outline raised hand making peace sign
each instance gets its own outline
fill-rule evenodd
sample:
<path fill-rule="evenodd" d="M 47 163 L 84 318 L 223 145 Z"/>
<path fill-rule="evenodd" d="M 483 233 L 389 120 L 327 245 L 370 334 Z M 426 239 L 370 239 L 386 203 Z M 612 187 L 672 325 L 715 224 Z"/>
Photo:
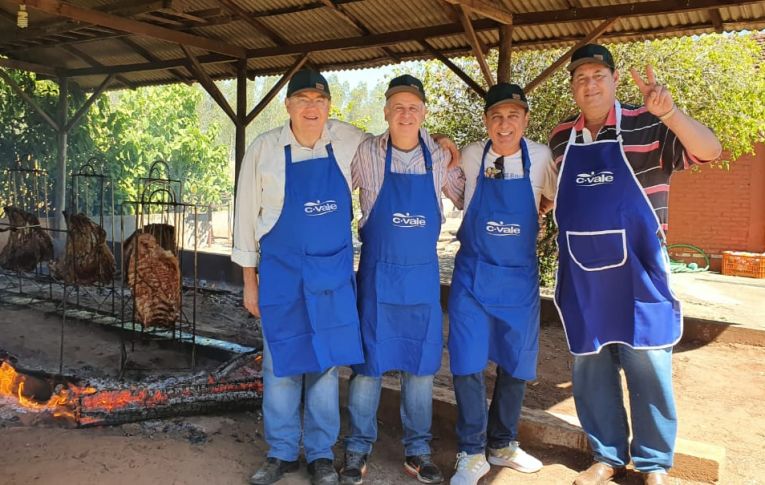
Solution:
<path fill-rule="evenodd" d="M 643 101 L 648 111 L 661 119 L 666 119 L 675 107 L 671 94 L 665 86 L 656 82 L 654 71 L 651 65 L 646 65 L 646 80 L 643 80 L 639 72 L 634 68 L 630 69 L 633 80 L 643 95 Z"/>

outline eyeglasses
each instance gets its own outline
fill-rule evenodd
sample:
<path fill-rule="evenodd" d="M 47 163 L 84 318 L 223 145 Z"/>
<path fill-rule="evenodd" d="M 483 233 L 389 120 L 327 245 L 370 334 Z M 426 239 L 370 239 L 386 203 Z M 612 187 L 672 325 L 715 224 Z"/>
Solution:
<path fill-rule="evenodd" d="M 320 97 L 312 99 L 305 97 L 294 97 L 289 101 L 299 108 L 306 108 L 313 105 L 319 108 L 323 108 L 329 105 L 329 99 L 325 97 Z"/>

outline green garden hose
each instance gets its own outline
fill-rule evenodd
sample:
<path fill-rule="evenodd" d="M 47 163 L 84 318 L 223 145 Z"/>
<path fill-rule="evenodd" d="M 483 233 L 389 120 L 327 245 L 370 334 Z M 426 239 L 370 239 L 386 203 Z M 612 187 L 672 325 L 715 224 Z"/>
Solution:
<path fill-rule="evenodd" d="M 709 270 L 710 264 L 710 259 L 706 253 L 699 247 L 687 244 L 673 244 L 667 246 L 667 250 L 682 248 L 689 249 L 699 254 L 704 258 L 705 264 L 704 268 L 699 267 L 697 263 L 693 262 L 687 264 L 681 261 L 674 261 L 670 259 L 670 269 L 672 273 L 682 273 L 701 272 Z"/>

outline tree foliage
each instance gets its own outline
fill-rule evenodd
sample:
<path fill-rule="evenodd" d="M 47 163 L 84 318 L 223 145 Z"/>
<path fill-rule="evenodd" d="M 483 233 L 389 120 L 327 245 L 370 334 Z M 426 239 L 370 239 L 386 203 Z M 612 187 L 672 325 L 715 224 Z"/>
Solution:
<path fill-rule="evenodd" d="M 690 115 L 711 128 L 718 136 L 726 152 L 723 166 L 746 153 L 754 153 L 755 143 L 765 140 L 765 72 L 762 49 L 751 36 L 738 35 L 709 35 L 625 44 L 609 45 L 621 74 L 616 96 L 623 102 L 641 104 L 642 99 L 629 73 L 630 66 L 644 73 L 646 64 L 653 65 L 659 82 L 668 86 L 677 105 Z M 431 131 L 448 134 L 461 146 L 486 137 L 482 120 L 483 101 L 453 73 L 435 60 L 423 63 L 416 74 L 423 80 L 429 99 L 427 125 Z M 562 67 L 528 95 L 531 114 L 527 137 L 545 144 L 553 128 L 562 120 L 578 112 L 570 92 L 569 73 Z M 564 50 L 513 53 L 511 80 L 523 87 L 563 54 Z M 538 250 L 543 284 L 553 284 L 556 252 L 554 242 L 555 228 L 549 216 L 542 231 Z M 482 79 L 477 64 L 473 59 L 459 59 L 454 62 L 475 79 Z M 496 70 L 497 60 L 496 52 L 489 57 L 489 64 Z"/>
<path fill-rule="evenodd" d="M 202 131 L 197 109 L 202 103 L 203 95 L 198 89 L 181 84 L 114 93 L 99 98 L 70 133 L 68 141 L 68 174 L 75 171 L 94 155 L 104 163 L 96 168 L 114 179 L 116 201 L 135 200 L 137 193 L 136 179 L 148 175 L 149 166 L 157 159 L 165 160 L 171 167 L 171 176 L 183 180 L 185 189 L 184 201 L 205 205 L 216 203 L 232 191 L 232 180 L 228 166 L 228 146 L 217 142 L 219 124 L 212 122 Z M 23 159 L 25 167 L 32 163 L 48 171 L 51 185 L 55 183 L 57 148 L 55 131 L 5 83 L 0 83 L 0 158 L 4 167 L 16 167 Z M 57 83 L 36 80 L 33 74 L 9 71 L 16 82 L 51 116 L 55 116 L 59 90 Z M 84 103 L 88 96 L 70 83 L 69 118 Z"/>
<path fill-rule="evenodd" d="M 228 167 L 228 146 L 215 142 L 220 128 L 217 123 L 210 123 L 204 132 L 200 127 L 197 106 L 201 104 L 203 95 L 199 90 L 183 85 L 171 85 L 118 93 L 114 103 L 102 107 L 95 113 L 101 122 L 91 124 L 91 131 L 96 148 L 107 161 L 107 171 L 117 183 L 120 194 L 133 200 L 138 196 L 135 180 L 148 175 L 149 168 L 154 161 L 160 159 L 168 163 L 171 177 L 184 180 L 184 201 L 204 205 L 219 203 L 222 197 L 233 189 Z"/>

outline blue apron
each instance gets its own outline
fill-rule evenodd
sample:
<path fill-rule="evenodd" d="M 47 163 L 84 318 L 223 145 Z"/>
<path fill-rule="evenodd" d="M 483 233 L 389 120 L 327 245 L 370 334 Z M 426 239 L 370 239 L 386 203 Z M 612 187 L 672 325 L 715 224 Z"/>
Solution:
<path fill-rule="evenodd" d="M 474 194 L 457 235 L 461 245 L 456 257 L 449 301 L 449 347 L 451 370 L 456 376 L 481 372 L 490 359 L 518 379 L 531 380 L 535 379 L 538 348 L 540 304 L 536 244 L 539 227 L 535 199 L 530 179 L 530 160 L 525 140 L 521 139 L 523 177 L 514 179 L 489 179 L 484 174 L 486 157 L 492 142 L 486 143 Z"/>
<path fill-rule="evenodd" d="M 436 244 L 440 233 L 441 215 L 434 185 L 431 154 L 421 137 L 420 144 L 425 160 L 426 174 L 401 174 L 391 172 L 392 149 L 390 139 L 387 146 L 383 184 L 365 225 L 359 231 L 363 243 L 358 274 L 359 292 L 359 308 L 366 363 L 352 367 L 356 373 L 371 376 L 379 376 L 387 370 L 400 370 L 419 375 L 432 375 L 440 368 L 442 349 L 442 316 L 440 304 L 440 283 Z"/>
<path fill-rule="evenodd" d="M 680 305 L 671 292 L 669 285 L 669 268 L 663 249 L 664 235 L 657 217 L 624 153 L 620 131 L 621 109 L 617 103 L 617 139 L 598 141 L 585 145 L 576 143 L 576 131 L 572 130 L 560 171 L 554 214 L 558 229 L 559 263 L 555 296 L 555 302 L 563 322 L 570 351 L 577 355 L 598 353 L 603 346 L 612 343 L 621 343 L 637 349 L 649 349 L 673 346 L 682 336 L 682 321 Z"/>
<path fill-rule="evenodd" d="M 352 213 L 351 199 L 348 185 L 335 160 L 332 146 L 327 144 L 327 157 L 292 163 L 290 145 L 285 146 L 285 193 L 283 209 L 276 224 L 260 241 L 261 258 L 259 272 L 260 307 L 264 336 L 273 357 L 274 375 L 282 377 L 322 371 L 333 366 L 363 362 L 359 322 L 357 311 L 350 224 Z"/>

